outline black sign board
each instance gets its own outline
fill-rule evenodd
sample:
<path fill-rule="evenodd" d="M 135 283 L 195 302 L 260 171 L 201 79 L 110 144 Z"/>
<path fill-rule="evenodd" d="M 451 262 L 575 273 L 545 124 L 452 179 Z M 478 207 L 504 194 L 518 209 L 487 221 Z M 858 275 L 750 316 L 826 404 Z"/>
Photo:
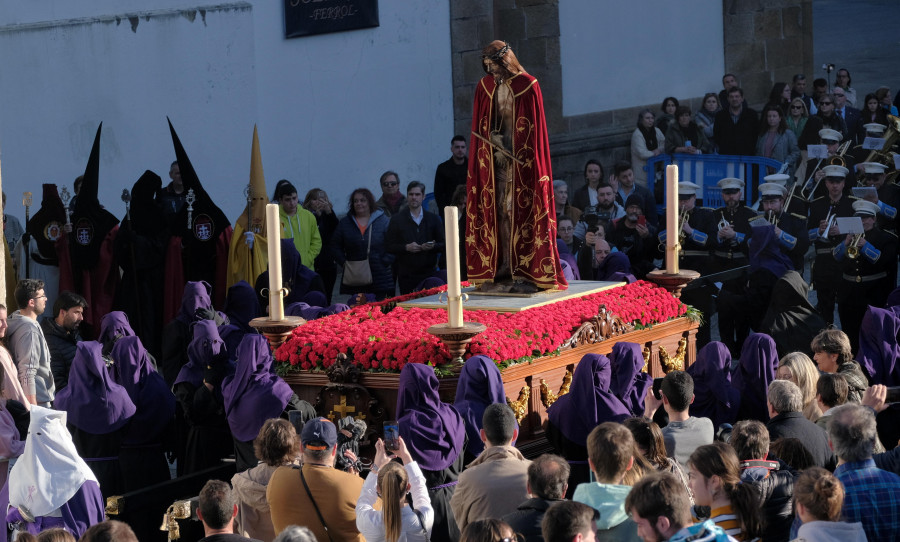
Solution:
<path fill-rule="evenodd" d="M 378 9 L 378 0 L 284 0 L 284 15 L 285 37 L 290 38 L 379 26 Z"/>

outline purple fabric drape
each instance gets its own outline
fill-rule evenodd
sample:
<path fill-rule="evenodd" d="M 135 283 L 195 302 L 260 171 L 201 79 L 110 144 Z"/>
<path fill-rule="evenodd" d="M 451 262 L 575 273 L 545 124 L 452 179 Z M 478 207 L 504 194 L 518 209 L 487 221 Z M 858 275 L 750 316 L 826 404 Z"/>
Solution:
<path fill-rule="evenodd" d="M 432 367 L 417 363 L 409 363 L 401 370 L 396 413 L 398 417 L 400 434 L 409 448 L 413 457 L 424 470 L 439 471 L 450 466 L 464 450 L 466 429 L 463 418 L 454 407 L 440 401 L 438 389 L 439 383 Z"/>
<path fill-rule="evenodd" d="M 612 379 L 610 385 L 610 390 L 629 410 L 633 416 L 642 416 L 644 411 L 644 401 L 646 394 L 653 384 L 653 380 L 650 375 L 641 371 L 644 364 L 642 349 L 639 344 L 626 342 L 618 342 L 613 347 L 610 359 L 610 366 L 612 374 Z"/>
<path fill-rule="evenodd" d="M 193 338 L 188 347 L 188 361 L 181 369 L 174 383 L 176 385 L 182 382 L 188 382 L 196 388 L 202 384 L 205 365 L 225 351 L 224 343 L 219 335 L 215 322 L 210 320 L 202 320 L 193 324 L 192 328 Z"/>
<path fill-rule="evenodd" d="M 733 387 L 740 391 L 741 402 L 738 419 L 754 419 L 767 424 L 769 418 L 767 403 L 767 392 L 769 384 L 775 379 L 775 370 L 779 360 L 774 340 L 770 336 L 760 333 L 753 333 L 745 340 L 737 369 L 732 379 Z"/>
<path fill-rule="evenodd" d="M 752 236 L 749 241 L 750 263 L 750 273 L 760 269 L 765 269 L 771 272 L 776 278 L 780 278 L 787 272 L 794 269 L 790 259 L 781 250 L 772 225 L 752 227 Z"/>
<path fill-rule="evenodd" d="M 888 386 L 897 386 L 900 382 L 900 375 L 897 366 L 897 360 L 900 355 L 900 345 L 898 345 L 898 333 L 900 333 L 900 317 L 892 310 L 869 306 L 864 316 L 860 327 L 859 346 L 857 357 L 858 362 L 870 379 L 870 384 L 882 384 Z"/>
<path fill-rule="evenodd" d="M 695 401 L 690 405 L 689 412 L 691 416 L 711 418 L 715 428 L 724 423 L 735 423 L 741 400 L 740 392 L 733 387 L 730 369 L 731 363 L 731 355 L 727 346 L 721 342 L 716 341 L 706 344 L 698 353 L 696 362 L 685 370 L 693 377 Z"/>
<path fill-rule="evenodd" d="M 149 355 L 138 337 L 123 337 L 115 343 L 110 354 L 113 361 L 115 379 L 126 391 L 136 408 L 131 429 L 125 440 L 130 444 L 154 441 L 163 432 L 174 417 L 175 411 L 175 397 L 160 374 L 155 370 L 150 362 Z"/>
<path fill-rule="evenodd" d="M 187 325 L 195 320 L 195 313 L 197 309 L 204 308 L 212 309 L 212 304 L 210 296 L 211 287 L 206 281 L 190 281 L 185 284 L 181 307 L 178 314 L 176 315 L 176 319 Z"/>
<path fill-rule="evenodd" d="M 480 355 L 469 358 L 464 365 L 458 381 L 455 401 L 453 405 L 465 421 L 465 429 L 468 437 L 467 450 L 470 454 L 477 457 L 484 449 L 484 444 L 480 438 L 480 430 L 482 426 L 482 418 L 485 410 L 490 404 L 499 403 L 506 404 L 506 397 L 500 372 L 496 364 L 486 356 Z"/>
<path fill-rule="evenodd" d="M 105 345 L 109 344 L 117 338 L 135 336 L 135 332 L 131 326 L 127 316 L 123 311 L 113 311 L 101 317 L 100 328 L 100 334 L 97 340 Z"/>
<path fill-rule="evenodd" d="M 228 376 L 223 380 L 222 389 L 227 418 L 232 434 L 237 440 L 246 442 L 255 439 L 266 420 L 280 417 L 293 393 L 289 385 L 272 371 L 273 358 L 267 340 L 261 335 L 248 334 L 244 336 L 237 350 L 237 367 L 234 375 Z"/>
<path fill-rule="evenodd" d="M 136 409 L 135 405 L 124 388 L 115 382 L 109 374 L 102 356 L 102 345 L 95 341 L 85 341 L 78 343 L 69 376 L 68 384 L 57 395 L 54 402 L 54 409 L 67 411 L 67 421 L 76 427 L 92 434 L 108 434 L 120 428 L 128 422 L 135 413 Z"/>
<path fill-rule="evenodd" d="M 581 446 L 586 446 L 587 435 L 599 424 L 608 421 L 620 422 L 631 416 L 627 407 L 610 391 L 611 372 L 610 361 L 606 356 L 595 354 L 587 354 L 580 361 L 576 367 L 569 393 L 558 398 L 548 410 L 549 422 L 554 424 L 569 441 Z"/>

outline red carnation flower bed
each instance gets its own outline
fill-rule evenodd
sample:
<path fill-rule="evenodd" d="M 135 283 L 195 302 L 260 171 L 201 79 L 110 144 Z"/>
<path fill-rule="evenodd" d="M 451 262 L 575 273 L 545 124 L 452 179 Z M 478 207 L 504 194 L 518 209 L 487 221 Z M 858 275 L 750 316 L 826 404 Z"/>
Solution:
<path fill-rule="evenodd" d="M 397 372 L 407 363 L 427 363 L 438 367 L 451 361 L 447 349 L 438 339 L 426 332 L 429 326 L 447 321 L 446 310 L 394 307 L 386 313 L 382 311 L 398 302 L 439 293 L 446 290 L 446 286 L 428 290 L 360 306 L 348 311 L 311 321 L 297 328 L 290 339 L 277 350 L 275 356 L 281 371 L 325 369 L 333 364 L 338 354 L 342 353 L 365 370 Z M 664 289 L 648 282 L 638 282 L 593 294 L 515 313 L 501 313 L 479 310 L 465 310 L 465 320 L 485 324 L 488 330 L 473 339 L 469 349 L 471 355 L 486 355 L 503 367 L 556 352 L 580 325 L 597 315 L 601 306 L 605 306 L 612 314 L 637 327 L 646 327 L 685 315 L 689 308 Z"/>

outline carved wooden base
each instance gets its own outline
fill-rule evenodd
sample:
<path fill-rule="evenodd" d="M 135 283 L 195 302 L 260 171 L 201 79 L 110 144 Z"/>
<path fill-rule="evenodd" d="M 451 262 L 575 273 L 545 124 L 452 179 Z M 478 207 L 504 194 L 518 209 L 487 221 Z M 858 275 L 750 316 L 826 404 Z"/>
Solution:
<path fill-rule="evenodd" d="M 463 356 L 465 353 L 468 345 L 474 337 L 486 330 L 486 325 L 476 322 L 464 322 L 463 327 L 459 328 L 450 327 L 448 323 L 436 324 L 429 327 L 427 331 L 431 334 L 436 336 L 447 346 L 451 358 L 451 362 L 457 366 L 461 366 L 463 362 Z"/>
<path fill-rule="evenodd" d="M 673 294 L 676 298 L 680 298 L 681 292 L 685 285 L 695 279 L 700 278 L 700 273 L 692 270 L 682 269 L 678 274 L 669 274 L 662 270 L 655 270 L 648 273 L 646 278 L 664 288 Z"/>
<path fill-rule="evenodd" d="M 250 321 L 250 326 L 260 331 L 269 341 L 270 347 L 273 352 L 290 337 L 293 330 L 301 325 L 305 324 L 306 320 L 300 317 L 294 316 L 285 316 L 283 320 L 271 320 L 267 317 L 262 317 L 256 318 Z"/>

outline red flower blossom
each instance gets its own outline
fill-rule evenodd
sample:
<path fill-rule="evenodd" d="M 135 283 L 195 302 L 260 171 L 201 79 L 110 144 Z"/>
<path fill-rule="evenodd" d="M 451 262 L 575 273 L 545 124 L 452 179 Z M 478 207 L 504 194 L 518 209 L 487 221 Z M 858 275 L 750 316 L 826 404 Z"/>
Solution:
<path fill-rule="evenodd" d="M 399 370 L 407 363 L 431 363 L 437 367 L 450 361 L 446 346 L 426 331 L 429 326 L 447 321 L 446 310 L 395 307 L 385 314 L 381 309 L 388 304 L 436 294 L 446 290 L 443 286 L 357 307 L 349 311 L 312 321 L 296 329 L 291 337 L 275 354 L 276 361 L 309 370 L 326 368 L 333 363 L 338 353 L 343 353 L 364 369 Z M 597 315 L 602 306 L 625 322 L 647 326 L 685 315 L 687 307 L 662 288 L 648 282 L 640 281 L 625 286 L 516 313 L 499 313 L 477 310 L 466 311 L 466 320 L 486 324 L 487 330 L 473 339 L 468 351 L 473 355 L 486 355 L 499 364 L 528 359 L 553 352 L 582 324 Z"/>

